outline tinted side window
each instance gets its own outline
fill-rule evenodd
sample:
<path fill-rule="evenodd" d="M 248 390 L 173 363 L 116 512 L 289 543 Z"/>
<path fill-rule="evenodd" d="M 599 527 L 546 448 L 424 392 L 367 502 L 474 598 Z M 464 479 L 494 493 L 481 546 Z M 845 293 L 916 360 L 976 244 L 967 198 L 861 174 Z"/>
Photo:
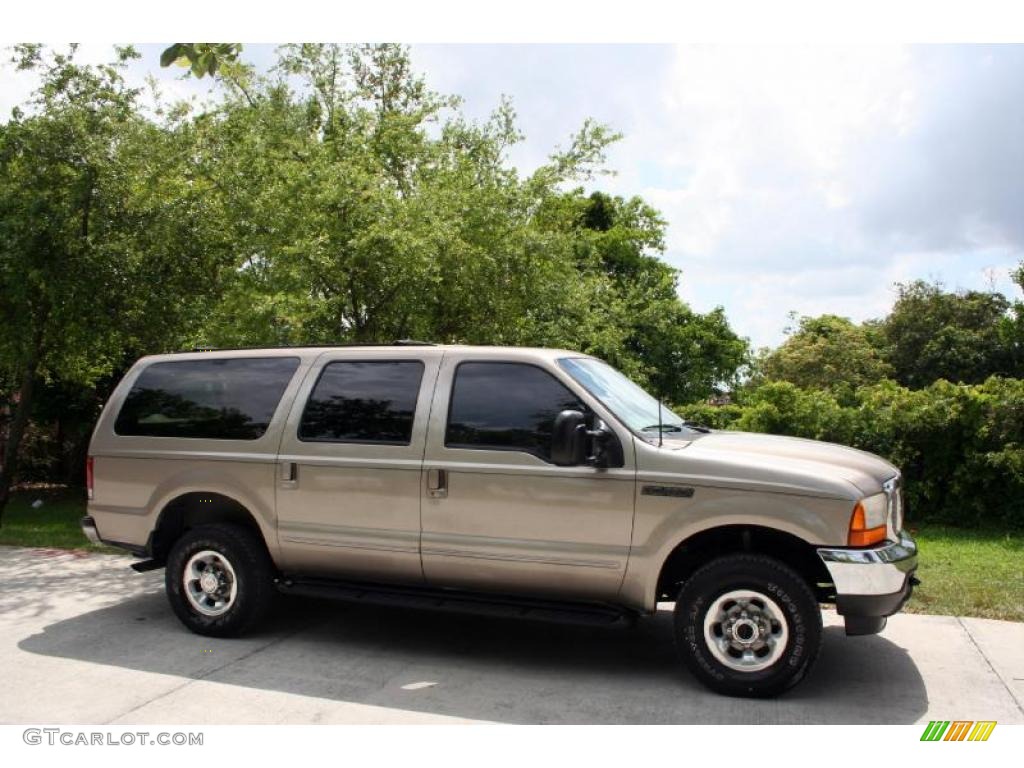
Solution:
<path fill-rule="evenodd" d="M 325 441 L 379 443 L 405 445 L 410 444 L 416 404 L 424 367 L 420 361 L 383 361 L 379 362 L 335 362 L 325 366 L 307 402 L 299 428 L 299 439 L 307 441 Z"/>
<path fill-rule="evenodd" d="M 563 410 L 574 409 L 587 413 L 587 408 L 578 398 L 550 374 L 535 366 L 517 363 L 461 363 L 456 371 L 446 433 L 446 446 L 459 448 L 524 451 L 549 461 L 554 418 Z"/>
<path fill-rule="evenodd" d="M 115 421 L 115 431 L 118 435 L 192 438 L 253 440 L 262 436 L 268 427 L 283 393 L 299 365 L 299 358 L 274 357 L 270 358 L 230 358 L 159 362 L 148 366 L 135 381 Z"/>

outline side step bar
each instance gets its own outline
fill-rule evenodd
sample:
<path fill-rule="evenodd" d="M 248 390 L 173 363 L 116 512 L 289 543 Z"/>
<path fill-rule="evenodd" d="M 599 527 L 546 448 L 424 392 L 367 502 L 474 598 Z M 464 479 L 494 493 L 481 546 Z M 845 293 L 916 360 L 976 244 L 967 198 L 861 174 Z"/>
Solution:
<path fill-rule="evenodd" d="M 598 626 L 631 625 L 639 615 L 624 608 L 602 603 L 577 603 L 459 591 L 339 581 L 323 579 L 283 577 L 277 580 L 278 590 L 283 593 L 318 598 L 429 610 L 463 612 L 499 617 L 516 618 L 540 621 Z"/>
<path fill-rule="evenodd" d="M 137 572 L 142 573 L 165 567 L 165 562 L 158 560 L 148 559 L 150 560 L 142 560 L 132 563 L 130 567 Z"/>

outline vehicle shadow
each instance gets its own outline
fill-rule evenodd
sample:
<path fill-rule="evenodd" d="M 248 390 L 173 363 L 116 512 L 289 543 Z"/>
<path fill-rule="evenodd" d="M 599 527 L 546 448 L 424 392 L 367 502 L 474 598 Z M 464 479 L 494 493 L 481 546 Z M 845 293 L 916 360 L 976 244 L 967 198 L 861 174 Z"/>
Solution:
<path fill-rule="evenodd" d="M 846 638 L 840 627 L 826 627 L 821 658 L 811 677 L 785 696 L 771 700 L 731 699 L 708 692 L 679 666 L 671 637 L 671 613 L 663 610 L 632 628 L 597 628 L 292 598 L 286 601 L 265 631 L 240 640 L 213 640 L 188 633 L 171 614 L 162 594 L 150 591 L 115 605 L 54 623 L 17 643 L 21 650 L 35 654 L 264 690 L 449 716 L 512 723 L 911 723 L 927 710 L 927 693 L 921 676 L 907 652 L 882 636 Z"/>

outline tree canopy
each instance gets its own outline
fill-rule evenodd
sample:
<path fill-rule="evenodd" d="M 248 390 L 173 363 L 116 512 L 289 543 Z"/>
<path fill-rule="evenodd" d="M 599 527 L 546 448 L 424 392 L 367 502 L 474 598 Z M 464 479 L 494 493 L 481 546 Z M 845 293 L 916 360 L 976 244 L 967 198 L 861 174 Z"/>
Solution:
<path fill-rule="evenodd" d="M 911 388 L 923 387 L 938 379 L 966 383 L 980 383 L 992 375 L 1019 375 L 1019 362 L 1013 337 L 1015 333 L 1010 301 L 1000 293 L 976 291 L 947 292 L 938 284 L 915 281 L 898 287 L 898 297 L 892 311 L 880 324 L 884 354 L 893 367 L 896 380 Z"/>
<path fill-rule="evenodd" d="M 28 44 L 15 48 L 15 66 L 36 72 L 40 84 L 32 99 L 0 126 L 0 314 L 8 331 L 0 342 L 5 450 L 0 485 L 0 509 L 16 470 L 18 449 L 35 408 L 69 387 L 107 387 L 139 355 L 191 346 L 233 346 L 390 341 L 403 337 L 445 342 L 563 347 L 601 355 L 672 402 L 700 399 L 733 379 L 746 357 L 747 344 L 731 330 L 721 309 L 697 314 L 678 299 L 679 272 L 663 261 L 665 222 L 645 201 L 593 192 L 605 172 L 605 151 L 619 136 L 607 126 L 588 120 L 538 167 L 525 172 L 508 161 L 508 148 L 523 140 L 511 102 L 503 99 L 485 121 L 468 120 L 457 97 L 431 91 L 401 45 L 284 45 L 272 70 L 258 73 L 238 60 L 234 44 L 174 44 L 162 62 L 186 61 L 194 74 L 215 76 L 220 96 L 204 105 L 148 103 L 124 81 L 122 69 L 136 52 L 120 48 L 109 66 L 76 63 L 74 47 L 63 53 Z"/>
<path fill-rule="evenodd" d="M 897 300 L 888 316 L 858 324 L 833 314 L 799 318 L 798 325 L 779 348 L 763 352 L 755 367 L 754 384 L 763 379 L 791 382 L 804 389 L 840 389 L 848 393 L 857 388 L 889 377 L 907 388 L 921 389 L 942 378 L 953 383 L 978 384 L 992 376 L 1019 377 L 1022 370 L 1021 343 L 1024 339 L 1024 307 L 995 291 L 947 291 L 941 284 L 918 281 L 897 285 Z M 1023 269 L 1015 274 L 1018 280 L 1024 275 Z"/>
<path fill-rule="evenodd" d="M 771 380 L 789 381 L 799 387 L 809 389 L 852 389 L 891 376 L 892 369 L 873 340 L 870 330 L 845 318 L 832 315 L 817 316 L 800 318 L 798 326 L 782 345 L 764 356 L 760 368 L 764 377 Z"/>
<path fill-rule="evenodd" d="M 138 354 L 180 343 L 198 321 L 218 250 L 217 229 L 205 213 L 204 188 L 187 171 L 187 131 L 156 125 L 140 116 L 136 91 L 127 87 L 120 73 L 124 63 L 136 55 L 130 48 L 119 49 L 113 64 L 93 68 L 74 63 L 74 51 L 50 54 L 38 46 L 16 46 L 16 66 L 37 71 L 42 81 L 32 100 L 0 126 L 0 316 L 6 332 L 0 338 L 0 375 L 5 386 L 3 398 L 12 414 L 8 424 L 0 483 L 1 510 L 17 463 L 18 445 L 30 417 L 34 392 L 42 379 L 89 385 Z"/>
<path fill-rule="evenodd" d="M 747 347 L 729 328 L 721 311 L 700 316 L 677 298 L 678 273 L 662 260 L 665 223 L 643 200 L 584 193 L 582 185 L 601 176 L 605 150 L 618 135 L 590 120 L 541 166 L 525 176 L 507 160 L 507 150 L 522 139 L 511 103 L 503 100 L 487 120 L 474 124 L 460 113 L 458 99 L 435 93 L 413 72 L 406 50 L 396 46 L 305 45 L 283 46 L 278 67 L 266 76 L 247 73 L 229 83 L 229 97 L 198 122 L 199 172 L 224 195 L 225 227 L 237 251 L 238 270 L 202 328 L 201 343 L 230 345 L 384 341 L 407 337 L 443 342 L 560 346 L 600 354 L 675 400 L 703 396 L 734 375 Z"/>

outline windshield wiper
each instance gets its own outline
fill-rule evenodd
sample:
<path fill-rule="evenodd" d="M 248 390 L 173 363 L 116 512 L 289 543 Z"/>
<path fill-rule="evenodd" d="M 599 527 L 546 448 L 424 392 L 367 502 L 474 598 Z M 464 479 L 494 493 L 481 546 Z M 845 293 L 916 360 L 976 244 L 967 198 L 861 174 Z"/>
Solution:
<path fill-rule="evenodd" d="M 685 421 L 680 424 L 661 424 L 660 428 L 662 432 L 682 432 L 684 428 L 698 432 L 705 433 L 711 433 L 711 428 Z M 643 432 L 659 430 L 659 425 L 655 424 L 643 428 L 639 431 Z"/>

